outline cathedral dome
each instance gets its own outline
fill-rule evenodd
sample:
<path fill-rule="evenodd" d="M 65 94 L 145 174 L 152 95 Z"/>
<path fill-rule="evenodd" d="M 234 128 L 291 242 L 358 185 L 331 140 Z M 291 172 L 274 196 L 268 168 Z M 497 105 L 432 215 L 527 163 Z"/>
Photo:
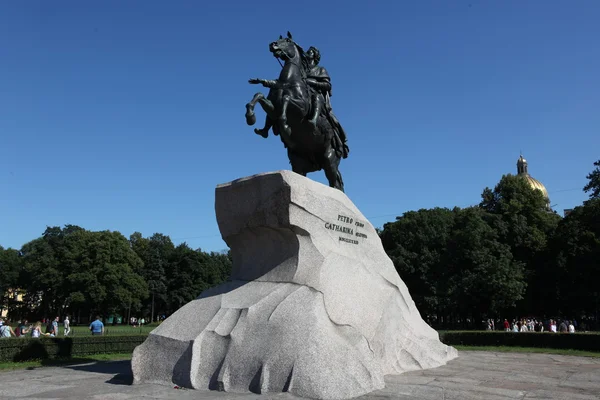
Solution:
<path fill-rule="evenodd" d="M 532 189 L 536 189 L 541 191 L 549 207 L 550 202 L 549 197 L 547 190 L 543 184 L 539 181 L 531 176 L 528 172 L 528 167 L 527 160 L 521 155 L 517 162 L 517 175 L 520 176 L 527 181 L 529 185 Z"/>
<path fill-rule="evenodd" d="M 547 190 L 543 184 L 541 182 L 527 174 L 524 178 L 528 181 L 529 184 L 533 189 L 537 189 L 541 191 L 544 196 L 548 201 L 549 197 Z"/>

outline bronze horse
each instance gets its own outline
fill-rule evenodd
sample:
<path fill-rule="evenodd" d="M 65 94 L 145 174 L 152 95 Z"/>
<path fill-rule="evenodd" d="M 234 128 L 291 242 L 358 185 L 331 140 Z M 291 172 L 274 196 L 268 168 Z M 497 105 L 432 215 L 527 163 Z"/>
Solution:
<path fill-rule="evenodd" d="M 314 172 L 323 169 L 331 187 L 344 191 L 344 184 L 338 168 L 342 155 L 341 149 L 336 149 L 334 137 L 335 133 L 334 128 L 327 117 L 323 114 L 319 115 L 316 127 L 309 122 L 309 116 L 311 109 L 311 93 L 305 80 L 307 64 L 305 54 L 302 48 L 293 41 L 292 36 L 289 32 L 286 38 L 280 37 L 277 41 L 270 43 L 269 50 L 276 58 L 283 60 L 284 64 L 278 79 L 273 81 L 267 81 L 259 79 L 252 79 L 249 83 L 269 82 L 270 89 L 267 97 L 258 91 L 246 106 L 246 121 L 248 125 L 253 125 L 257 122 L 254 111 L 255 103 L 259 103 L 267 115 L 267 124 L 263 130 L 254 130 L 265 137 L 271 124 L 275 135 L 280 135 L 282 141 L 287 149 L 288 155 L 293 171 L 303 176 L 310 172 Z"/>

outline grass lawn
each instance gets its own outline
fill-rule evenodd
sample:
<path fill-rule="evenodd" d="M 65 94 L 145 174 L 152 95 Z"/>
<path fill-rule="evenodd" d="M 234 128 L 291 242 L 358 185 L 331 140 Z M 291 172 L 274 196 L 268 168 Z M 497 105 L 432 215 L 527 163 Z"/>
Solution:
<path fill-rule="evenodd" d="M 80 364 L 94 362 L 121 361 L 119 360 L 130 360 L 132 356 L 131 352 L 122 354 L 105 354 L 91 355 L 79 358 L 65 359 L 54 359 L 19 362 L 10 362 L 0 363 L 0 372 L 19 369 L 28 369 L 49 366 L 58 366 Z"/>
<path fill-rule="evenodd" d="M 503 352 L 532 353 L 541 353 L 565 355 L 576 356 L 600 357 L 600 352 L 595 352 L 579 350 L 565 349 L 540 348 L 522 347 L 498 346 L 475 346 L 457 345 L 451 346 L 460 351 L 480 351 Z"/>
<path fill-rule="evenodd" d="M 152 331 L 157 325 L 149 326 L 145 325 L 141 327 L 133 327 L 129 325 L 105 325 L 105 334 L 109 335 L 113 334 L 124 335 L 146 334 Z M 80 326 L 75 326 L 71 327 L 70 335 L 83 336 L 90 336 L 91 334 L 88 325 L 84 325 Z M 63 335 L 63 330 L 62 326 L 59 326 L 59 336 Z"/>

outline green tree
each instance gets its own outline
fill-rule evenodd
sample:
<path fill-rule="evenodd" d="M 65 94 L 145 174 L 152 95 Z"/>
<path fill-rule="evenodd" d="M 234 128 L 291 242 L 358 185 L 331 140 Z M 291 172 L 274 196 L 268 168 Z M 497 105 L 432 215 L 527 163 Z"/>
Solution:
<path fill-rule="evenodd" d="M 450 304 L 463 317 L 472 317 L 475 322 L 481 321 L 484 316 L 496 316 L 514 307 L 517 301 L 522 299 L 526 287 L 523 264 L 513 259 L 509 246 L 498 241 L 498 234 L 486 221 L 485 212 L 480 209 L 474 207 L 454 210 L 454 225 L 448 245 L 448 296 Z"/>
<path fill-rule="evenodd" d="M 515 260 L 525 265 L 525 277 L 528 288 L 526 294 L 517 311 L 521 313 L 542 313 L 548 310 L 541 295 L 549 283 L 545 264 L 544 253 L 549 239 L 552 235 L 561 218 L 556 213 L 548 211 L 546 207 L 546 200 L 541 191 L 532 189 L 526 180 L 521 177 L 508 174 L 502 177 L 494 189 L 485 188 L 482 194 L 482 200 L 479 207 L 488 213 L 486 220 L 498 234 L 499 241 L 510 246 L 510 250 Z"/>
<path fill-rule="evenodd" d="M 498 223 L 502 221 L 504 225 L 499 224 L 497 228 L 511 248 L 516 258 L 522 261 L 529 261 L 533 254 L 545 248 L 547 237 L 556 227 L 560 218 L 556 213 L 548 212 L 546 208 L 546 200 L 541 191 L 532 189 L 523 177 L 508 174 L 503 176 L 493 190 L 485 188 L 482 194 L 481 208 L 490 214 L 500 216 L 500 220 L 496 219 L 492 221 Z"/>
<path fill-rule="evenodd" d="M 380 235 L 384 248 L 394 264 L 396 269 L 408 288 L 417 307 L 423 315 L 435 315 L 439 318 L 450 312 L 447 301 L 447 292 L 440 290 L 440 285 L 444 283 L 447 272 L 447 244 L 451 235 L 454 224 L 454 216 L 453 211 L 445 208 L 436 208 L 406 212 L 394 222 L 385 224 Z"/>
<path fill-rule="evenodd" d="M 144 262 L 139 271 L 149 285 L 150 297 L 144 304 L 144 315 L 169 315 L 190 301 L 194 299 L 203 291 L 226 280 L 231 271 L 231 254 L 211 253 L 205 253 L 199 249 L 193 250 L 185 243 L 175 246 L 167 235 L 156 233 L 145 239 L 140 232 L 135 232 L 129 239 L 132 248 Z"/>
<path fill-rule="evenodd" d="M 167 297 L 168 301 L 168 313 L 172 313 L 190 301 L 198 297 L 204 290 L 224 282 L 229 276 L 231 272 L 231 259 L 229 253 L 225 254 L 217 253 L 205 253 L 199 249 L 195 250 L 191 249 L 185 242 L 176 247 L 172 255 L 170 266 L 167 273 L 168 291 Z"/>
<path fill-rule="evenodd" d="M 591 199 L 600 199 L 600 160 L 594 162 L 595 169 L 591 172 L 586 177 L 589 181 L 583 189 L 585 193 L 591 192 L 589 195 Z"/>
<path fill-rule="evenodd" d="M 21 286 L 26 292 L 26 301 L 30 308 L 35 309 L 39 317 L 77 312 L 78 316 L 93 312 L 106 313 L 123 311 L 132 303 L 138 303 L 147 297 L 147 286 L 143 279 L 136 271 L 141 269 L 142 262 L 131 248 L 127 239 L 117 232 L 104 231 L 100 232 L 91 232 L 75 226 L 68 225 L 63 228 L 49 226 L 41 237 L 25 244 L 21 250 L 23 257 L 23 273 L 21 277 Z"/>
<path fill-rule="evenodd" d="M 16 305 L 13 298 L 10 295 L 14 294 L 19 289 L 18 284 L 19 276 L 21 268 L 21 259 L 18 250 L 12 249 L 11 248 L 5 249 L 0 245 L 0 309 L 7 309 L 10 317 L 12 315 L 12 311 Z"/>
<path fill-rule="evenodd" d="M 548 292 L 544 294 L 548 300 L 554 300 L 554 307 L 559 315 L 570 316 L 595 315 L 597 320 L 600 307 L 600 289 L 598 285 L 598 278 L 600 274 L 600 199 L 591 199 L 582 206 L 576 207 L 559 225 L 549 247 L 548 272 L 554 285 L 548 286 Z"/>
<path fill-rule="evenodd" d="M 525 288 L 522 264 L 513 259 L 509 246 L 498 241 L 498 234 L 486 221 L 486 212 L 478 208 L 456 209 L 452 210 L 437 208 L 406 213 L 395 222 L 386 224 L 381 234 L 383 246 L 394 263 L 401 277 L 407 285 L 416 304 L 422 314 L 429 316 L 435 315 L 438 321 L 471 320 L 478 322 L 484 315 L 492 316 L 514 306 L 515 302 L 521 298 Z"/>
<path fill-rule="evenodd" d="M 203 279 L 209 287 L 211 287 L 222 283 L 230 277 L 232 266 L 232 260 L 231 251 L 225 252 L 215 252 L 205 253 L 208 257 L 208 264 L 204 271 Z"/>
<path fill-rule="evenodd" d="M 69 290 L 65 286 L 65 277 L 64 268 L 65 258 L 70 251 L 66 243 L 66 239 L 77 232 L 84 231 L 79 226 L 67 225 L 63 228 L 57 227 L 47 227 L 42 236 L 27 243 L 20 249 L 23 256 L 23 271 L 20 284 L 26 291 L 25 302 L 31 309 L 35 309 L 40 315 L 48 317 L 61 311 L 68 305 Z"/>
<path fill-rule="evenodd" d="M 168 276 L 167 313 L 170 314 L 197 297 L 205 288 L 205 284 L 202 280 L 202 266 L 203 258 L 201 253 L 189 248 L 187 244 L 183 243 L 176 247 L 172 255 L 172 261 Z"/>
<path fill-rule="evenodd" d="M 142 261 L 131 248 L 127 238 L 118 232 L 104 231 L 97 232 L 81 231 L 69 237 L 70 252 L 64 262 L 67 286 L 69 290 L 69 299 L 79 301 L 84 300 L 90 312 L 106 314 L 113 313 L 124 313 L 133 304 L 137 304 L 148 297 L 148 285 L 136 271 L 141 269 Z"/>
<path fill-rule="evenodd" d="M 171 240 L 168 236 L 158 233 L 153 234 L 150 238 L 143 238 L 138 231 L 130 236 L 130 241 L 132 248 L 143 261 L 140 273 L 148 285 L 150 295 L 148 299 L 144 304 L 143 314 L 150 315 L 151 321 L 158 313 L 168 313 L 167 296 L 167 272 L 171 267 L 171 263 L 175 247 Z"/>

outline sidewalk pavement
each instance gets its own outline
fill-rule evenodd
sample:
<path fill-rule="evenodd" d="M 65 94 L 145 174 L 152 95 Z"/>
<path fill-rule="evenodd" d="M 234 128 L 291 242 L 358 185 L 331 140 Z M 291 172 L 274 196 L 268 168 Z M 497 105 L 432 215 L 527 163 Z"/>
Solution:
<path fill-rule="evenodd" d="M 359 399 L 438 400 L 466 400 L 545 399 L 600 400 L 600 358 L 566 356 L 546 354 L 506 353 L 461 351 L 458 358 L 439 368 L 386 377 L 386 388 L 369 394 Z M 27 399 L 32 400 L 73 399 L 123 400 L 138 399 L 174 399 L 178 400 L 199 399 L 223 400 L 228 399 L 298 399 L 286 393 L 272 393 L 259 395 L 251 393 L 239 394 L 209 391 L 200 391 L 148 384 L 132 385 L 130 361 L 115 361 L 56 367 L 45 367 L 28 370 L 17 370 L 0 373 L 0 399 Z"/>

